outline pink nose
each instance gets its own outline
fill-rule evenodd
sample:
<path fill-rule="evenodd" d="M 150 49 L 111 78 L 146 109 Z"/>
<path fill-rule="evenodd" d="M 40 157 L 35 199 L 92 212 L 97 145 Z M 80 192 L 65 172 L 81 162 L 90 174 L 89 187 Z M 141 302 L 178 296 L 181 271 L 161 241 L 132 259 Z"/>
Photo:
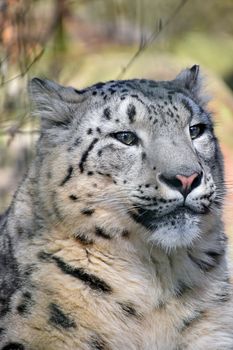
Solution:
<path fill-rule="evenodd" d="M 199 174 L 197 173 L 196 173 L 192 174 L 193 175 L 186 177 L 188 176 L 180 175 L 176 175 L 176 178 L 181 182 L 182 186 L 182 190 L 184 190 L 184 191 L 189 189 L 193 183 L 196 178 L 197 178 Z"/>

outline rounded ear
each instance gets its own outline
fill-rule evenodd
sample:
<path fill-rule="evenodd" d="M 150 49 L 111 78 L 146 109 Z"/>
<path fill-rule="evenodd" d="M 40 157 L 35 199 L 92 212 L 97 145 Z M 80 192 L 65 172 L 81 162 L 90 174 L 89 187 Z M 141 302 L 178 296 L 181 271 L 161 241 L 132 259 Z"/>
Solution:
<path fill-rule="evenodd" d="M 81 90 L 79 91 L 71 87 L 65 87 L 58 84 L 52 81 L 45 79 L 33 78 L 29 83 L 28 89 L 29 91 L 29 96 L 33 106 L 33 114 L 38 115 L 41 119 L 42 123 L 42 127 L 50 128 L 56 126 L 66 126 L 71 122 L 73 115 L 74 107 L 79 103 L 86 99 L 85 90 Z"/>
<path fill-rule="evenodd" d="M 174 81 L 176 84 L 186 90 L 202 105 L 206 104 L 207 100 L 207 99 L 202 93 L 202 84 L 203 80 L 201 75 L 200 73 L 200 69 L 199 65 L 193 65 L 192 67 L 181 71 L 177 76 Z"/>
<path fill-rule="evenodd" d="M 200 82 L 200 78 L 199 74 L 200 70 L 199 65 L 195 65 L 188 69 L 182 70 L 178 75 L 175 80 L 181 84 L 185 89 L 192 91 L 197 88 Z"/>

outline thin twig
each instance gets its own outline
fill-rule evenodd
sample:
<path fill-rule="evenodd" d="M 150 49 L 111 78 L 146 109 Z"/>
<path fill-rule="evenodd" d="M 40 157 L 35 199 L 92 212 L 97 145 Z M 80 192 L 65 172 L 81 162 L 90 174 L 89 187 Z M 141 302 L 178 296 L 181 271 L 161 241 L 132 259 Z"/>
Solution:
<path fill-rule="evenodd" d="M 162 21 L 160 18 L 158 28 L 155 29 L 147 40 L 141 40 L 138 48 L 134 54 L 132 56 L 128 62 L 121 70 L 121 71 L 117 77 L 117 79 L 121 79 L 126 72 L 132 65 L 139 56 L 154 42 L 168 25 L 173 21 L 176 16 L 189 0 L 182 0 L 178 6 L 176 8 L 168 19 L 162 25 Z"/>
<path fill-rule="evenodd" d="M 40 132 L 40 131 L 36 129 L 32 130 L 19 130 L 21 129 L 14 131 L 14 133 L 10 132 L 12 131 L 7 130 L 1 131 L 0 134 L 9 134 L 10 136 L 14 136 L 16 134 L 39 134 Z"/>
<path fill-rule="evenodd" d="M 42 48 L 38 55 L 37 54 L 34 58 L 24 70 L 24 71 L 7 80 L 2 82 L 0 85 L 1 86 L 2 86 L 18 78 L 21 78 L 25 76 L 32 66 L 33 65 L 41 58 L 44 53 L 45 49 L 46 48 Z"/>
<path fill-rule="evenodd" d="M 0 66 L 8 59 L 9 55 L 8 53 L 5 57 L 1 58 L 0 62 Z"/>

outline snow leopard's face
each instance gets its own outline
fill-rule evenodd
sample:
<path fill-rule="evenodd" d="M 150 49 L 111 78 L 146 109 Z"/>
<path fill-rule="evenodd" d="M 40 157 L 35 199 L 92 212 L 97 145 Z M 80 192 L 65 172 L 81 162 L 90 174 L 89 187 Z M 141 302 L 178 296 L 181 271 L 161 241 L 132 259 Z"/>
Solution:
<path fill-rule="evenodd" d="M 156 82 L 145 80 L 117 81 L 96 85 L 84 91 L 75 91 L 70 88 L 61 92 L 59 104 L 66 104 L 63 114 L 64 119 L 46 120 L 49 138 L 56 152 L 50 161 L 50 176 L 56 169 L 60 169 L 60 176 L 48 184 L 53 190 L 53 199 L 56 203 L 56 208 L 63 220 L 74 218 L 79 213 L 86 210 L 85 215 L 91 217 L 99 213 L 107 223 L 106 211 L 112 216 L 129 223 L 129 228 L 138 225 L 143 226 L 146 239 L 167 249 L 180 246 L 188 246 L 197 238 L 205 224 L 211 216 L 216 214 L 223 191 L 222 163 L 218 145 L 214 135 L 211 118 L 201 105 L 194 85 L 197 84 L 197 72 L 190 70 L 190 77 L 183 73 L 176 80 L 169 82 Z M 59 115 L 55 108 L 63 108 L 55 105 L 47 113 Z M 76 98 L 82 98 L 84 102 L 77 102 Z M 186 82 L 189 77 L 190 90 Z"/>

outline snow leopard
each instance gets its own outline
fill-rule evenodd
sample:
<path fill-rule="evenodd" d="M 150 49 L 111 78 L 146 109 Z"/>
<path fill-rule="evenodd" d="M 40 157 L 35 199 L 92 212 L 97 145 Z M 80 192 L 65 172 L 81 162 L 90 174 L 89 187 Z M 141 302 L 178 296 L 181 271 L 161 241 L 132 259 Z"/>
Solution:
<path fill-rule="evenodd" d="M 233 350 L 233 308 L 229 266 L 227 260 L 227 240 L 222 219 L 223 201 L 225 192 L 223 162 L 220 147 L 213 128 L 213 118 L 208 108 L 199 67 L 195 65 L 180 72 L 172 81 L 157 81 L 146 79 L 116 80 L 98 83 L 83 89 L 65 87 L 46 79 L 35 78 L 28 84 L 33 116 L 39 116 L 41 125 L 39 139 L 36 146 L 36 155 L 1 222 L 0 237 L 0 350 Z"/>

